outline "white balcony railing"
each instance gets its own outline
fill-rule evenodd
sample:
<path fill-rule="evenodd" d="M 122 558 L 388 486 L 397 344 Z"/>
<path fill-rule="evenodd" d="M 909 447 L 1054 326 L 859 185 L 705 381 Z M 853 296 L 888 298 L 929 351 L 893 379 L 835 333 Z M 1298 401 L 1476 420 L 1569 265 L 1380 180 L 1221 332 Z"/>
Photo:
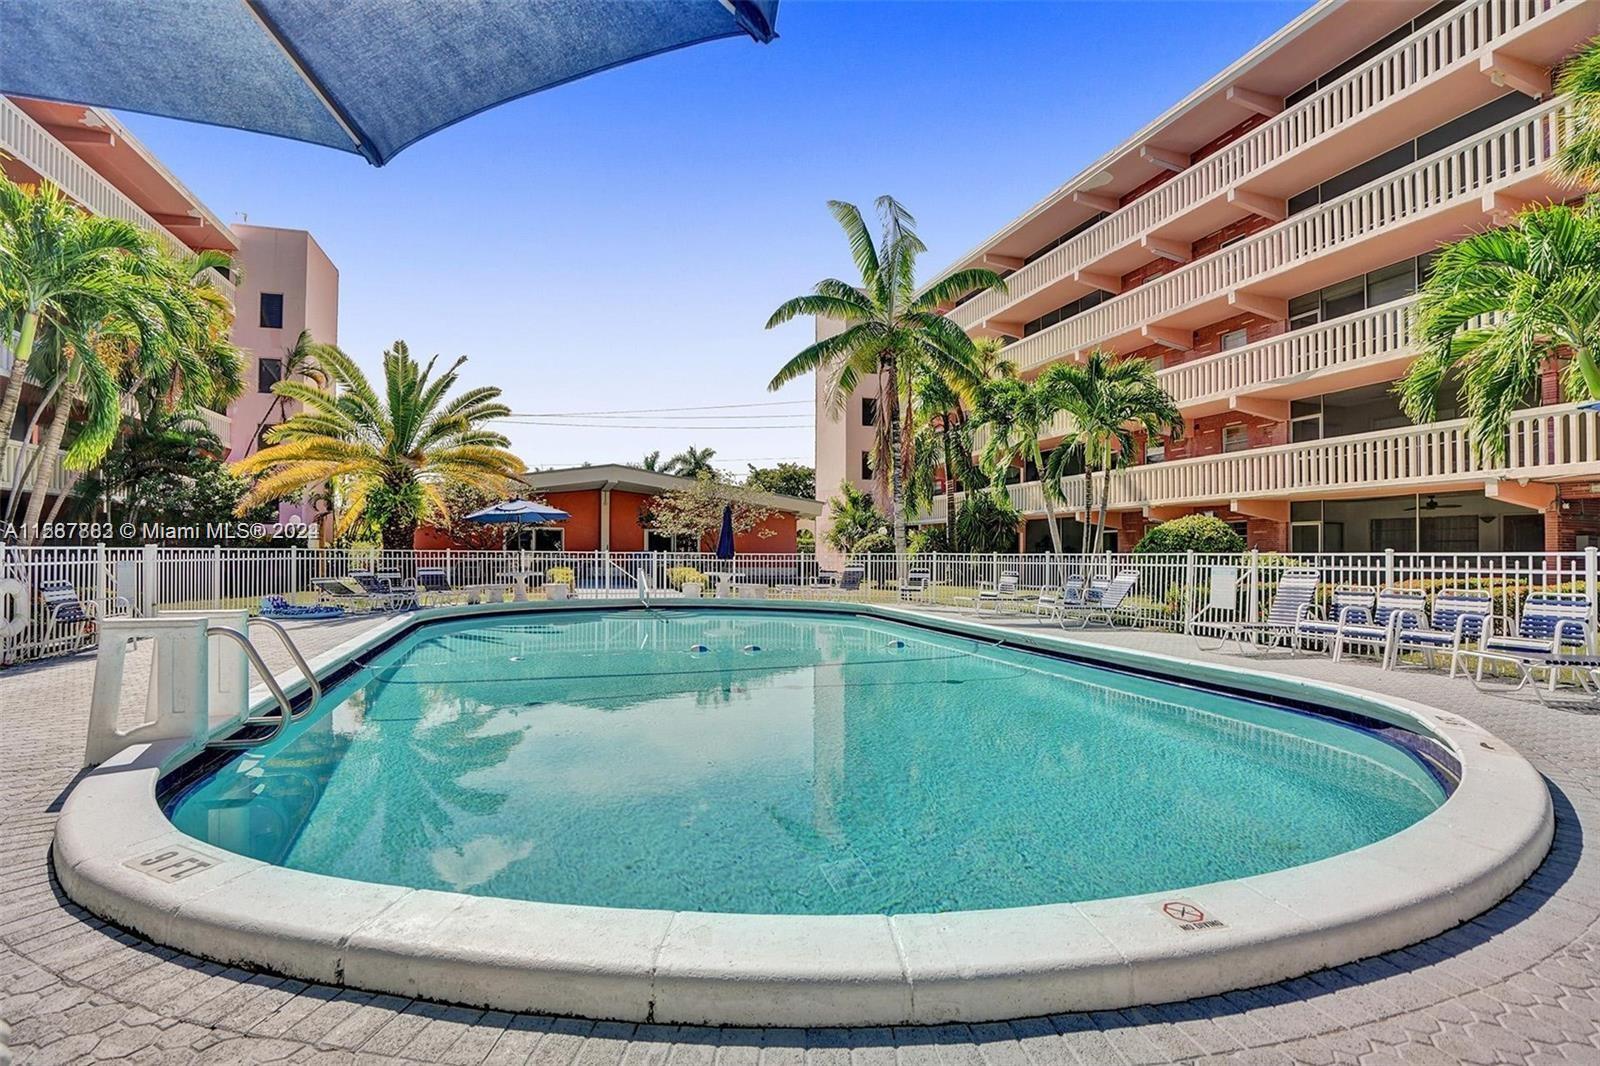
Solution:
<path fill-rule="evenodd" d="M 37 450 L 38 445 L 25 445 L 20 441 L 7 441 L 0 453 L 0 489 L 13 489 L 12 480 L 19 467 L 18 459 L 19 451 L 26 447 L 26 456 L 22 461 L 21 467 L 24 471 L 25 487 L 32 484 L 33 471 L 27 471 L 27 464 Z M 65 454 L 58 450 L 54 459 L 49 486 L 49 492 L 58 493 L 68 488 L 77 476 L 66 470 L 61 461 Z"/>
<path fill-rule="evenodd" d="M 8 99 L 0 96 L 0 148 L 51 182 L 91 213 L 131 222 L 153 233 L 179 255 L 191 254 L 187 246 L 129 198 L 104 179 L 82 160 Z"/>
<path fill-rule="evenodd" d="M 1084 267 L 1248 180 L 1251 176 L 1340 127 L 1345 127 L 1464 62 L 1559 6 L 1577 0 L 1477 0 L 1457 8 L 1231 144 L 1204 159 L 1008 277 L 1006 293 L 983 293 L 953 310 L 949 316 L 965 329 L 997 314 L 1008 305 Z"/>
<path fill-rule="evenodd" d="M 1259 498 L 1310 498 L 1359 490 L 1378 495 L 1409 487 L 1467 486 L 1501 478 L 1550 478 L 1589 474 L 1600 478 L 1600 413 L 1561 404 L 1522 412 L 1511 419 L 1506 462 L 1489 462 L 1472 447 L 1469 425 L 1464 419 L 1132 467 L 1113 472 L 1108 505 L 1114 510 L 1161 506 L 1226 504 L 1232 500 Z M 1036 481 L 1009 486 L 1009 495 L 1018 508 L 1034 516 L 1044 513 L 1043 487 Z M 1056 505 L 1059 512 L 1085 509 L 1085 479 L 1080 476 L 1063 481 L 1064 504 Z M 944 501 L 935 504 L 930 517 L 942 521 Z"/>
<path fill-rule="evenodd" d="M 1544 170 L 1554 156 L 1569 103 L 1563 98 L 1549 103 L 1380 180 L 1284 222 L 1008 346 L 1006 352 L 1023 369 L 1034 368 L 1161 320 L 1183 310 L 1219 298 L 1278 272 L 1379 234 L 1389 227 L 1438 211 Z"/>

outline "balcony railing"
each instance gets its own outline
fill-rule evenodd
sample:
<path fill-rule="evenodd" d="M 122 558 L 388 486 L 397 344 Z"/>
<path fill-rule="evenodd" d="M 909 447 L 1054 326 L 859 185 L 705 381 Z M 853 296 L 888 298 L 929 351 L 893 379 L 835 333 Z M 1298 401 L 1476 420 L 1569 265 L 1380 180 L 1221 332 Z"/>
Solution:
<path fill-rule="evenodd" d="M 153 233 L 179 255 L 191 254 L 187 246 L 130 199 L 99 175 L 88 165 L 8 99 L 0 96 L 0 148 L 60 188 L 70 197 L 92 213 L 131 222 Z"/>
<path fill-rule="evenodd" d="M 1116 337 L 1138 333 L 1141 326 L 1158 323 L 1185 309 L 1219 299 L 1271 275 L 1381 233 L 1388 228 L 1458 204 L 1544 170 L 1555 154 L 1569 105 L 1564 97 L 1524 114 L 1396 173 L 1284 222 L 1006 347 L 1007 353 L 1023 369 L 1034 368 Z"/>
<path fill-rule="evenodd" d="M 1253 175 L 1333 131 L 1351 124 L 1501 41 L 1557 7 L 1577 0 L 1478 0 L 1451 11 L 1337 81 L 1179 174 L 1008 277 L 1008 293 L 983 293 L 953 310 L 949 316 L 966 329 L 1002 311 L 1006 306 L 1091 264 L 1248 180 Z"/>
<path fill-rule="evenodd" d="M 1473 448 L 1466 419 L 1132 467 L 1113 472 L 1108 505 L 1113 510 L 1159 506 L 1228 504 L 1232 500 L 1267 498 L 1315 498 L 1331 494 L 1348 495 L 1357 491 L 1381 495 L 1396 489 L 1478 484 L 1501 478 L 1551 478 L 1600 473 L 1600 413 L 1560 405 L 1524 411 L 1511 419 L 1506 462 L 1490 462 Z M 1042 484 L 1029 481 L 1008 487 L 1009 496 L 1021 511 L 1038 516 L 1045 512 Z M 1084 477 L 1064 479 L 1058 513 L 1086 509 Z M 942 521 L 945 501 L 939 499 L 928 517 Z"/>
<path fill-rule="evenodd" d="M 38 445 L 25 445 L 20 441 L 7 441 L 0 453 L 0 489 L 11 490 L 13 477 L 19 467 L 18 460 L 19 451 L 26 447 L 26 456 L 22 462 L 25 486 L 31 486 L 34 472 L 27 470 L 27 464 L 38 449 Z M 49 487 L 49 492 L 58 493 L 67 489 L 77 476 L 66 470 L 61 461 L 65 454 L 58 450 L 54 458 Z"/>

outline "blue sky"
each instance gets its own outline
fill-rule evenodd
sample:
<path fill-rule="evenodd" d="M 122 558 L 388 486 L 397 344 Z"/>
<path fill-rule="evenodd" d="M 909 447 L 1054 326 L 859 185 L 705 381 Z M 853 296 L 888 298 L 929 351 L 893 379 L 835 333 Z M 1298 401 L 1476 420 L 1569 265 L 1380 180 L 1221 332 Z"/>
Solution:
<path fill-rule="evenodd" d="M 728 469 L 812 456 L 810 383 L 767 393 L 771 373 L 811 338 L 810 322 L 764 331 L 771 309 L 827 275 L 850 276 L 847 249 L 824 203 L 894 194 L 916 214 L 928 251 L 925 274 L 947 264 L 1307 7 L 1307 2 L 834 2 L 783 0 L 777 41 L 766 47 L 732 39 L 657 57 L 500 107 L 416 144 L 380 170 L 353 156 L 292 142 L 134 115 L 126 122 L 222 219 L 310 229 L 341 270 L 341 345 L 371 370 L 387 342 L 404 337 L 415 353 L 467 354 L 466 381 L 500 385 L 517 413 L 544 414 L 670 408 L 679 410 L 606 419 L 606 427 L 509 425 L 513 446 L 532 467 L 637 460 L 648 450 L 712 445 Z M 685 408 L 778 403 L 695 412 Z"/>

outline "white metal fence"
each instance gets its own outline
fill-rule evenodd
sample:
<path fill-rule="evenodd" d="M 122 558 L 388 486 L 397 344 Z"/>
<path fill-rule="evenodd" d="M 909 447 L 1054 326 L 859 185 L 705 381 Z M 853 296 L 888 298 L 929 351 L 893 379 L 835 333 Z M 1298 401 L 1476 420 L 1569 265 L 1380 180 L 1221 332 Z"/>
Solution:
<path fill-rule="evenodd" d="M 452 587 L 502 596 L 520 584 L 523 594 L 540 599 L 547 584 L 559 584 L 577 598 L 632 598 L 641 571 L 655 596 L 678 595 L 686 583 L 699 583 L 708 595 L 724 580 L 780 598 L 814 595 L 896 603 L 912 571 L 926 571 L 932 586 L 915 601 L 941 607 L 969 606 L 979 590 L 1015 573 L 1021 596 L 1010 607 L 1026 610 L 1031 599 L 1075 575 L 1090 579 L 1133 568 L 1139 579 L 1120 616 L 1129 623 L 1178 628 L 1208 603 L 1213 567 L 1232 567 L 1238 580 L 1234 609 L 1243 617 L 1263 616 L 1281 571 L 1291 565 L 1317 568 L 1326 594 L 1343 585 L 1422 588 L 1430 593 L 1457 588 L 1487 589 L 1494 594 L 1496 614 L 1514 624 L 1530 590 L 1585 592 L 1593 606 L 1600 598 L 1596 552 L 1476 554 L 1378 553 L 1354 554 L 1119 554 L 1087 555 L 930 553 L 906 557 L 870 555 L 832 562 L 808 554 L 750 554 L 726 561 L 704 553 L 614 552 L 397 551 L 288 548 L 170 548 L 151 545 L 142 548 L 84 547 L 5 548 L 0 573 L 0 665 L 66 653 L 82 647 L 91 630 L 83 622 L 62 623 L 43 598 L 49 587 L 65 582 L 90 612 L 258 608 L 264 596 L 280 596 L 300 605 L 316 602 L 315 578 L 342 578 L 364 570 L 414 582 L 419 568 L 438 568 Z M 21 630 L 5 634 L 13 618 L 24 619 Z"/>

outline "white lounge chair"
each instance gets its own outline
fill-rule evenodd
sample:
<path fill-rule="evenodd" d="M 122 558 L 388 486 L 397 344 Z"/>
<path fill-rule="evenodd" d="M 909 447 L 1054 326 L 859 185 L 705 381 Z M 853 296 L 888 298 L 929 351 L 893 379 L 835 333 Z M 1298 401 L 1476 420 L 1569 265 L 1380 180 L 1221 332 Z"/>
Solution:
<path fill-rule="evenodd" d="M 1103 588 L 1098 589 L 1092 584 L 1085 594 L 1083 603 L 1075 605 L 1064 604 L 1057 612 L 1057 618 L 1060 625 L 1066 629 L 1069 618 L 1077 621 L 1077 628 L 1085 628 L 1092 622 L 1102 622 L 1109 626 L 1115 624 L 1115 614 L 1137 584 L 1139 572 L 1133 569 L 1120 570 Z"/>
<path fill-rule="evenodd" d="M 1228 609 L 1213 591 L 1214 603 L 1207 606 L 1213 617 L 1197 617 L 1192 627 L 1197 647 L 1206 651 L 1219 651 L 1231 644 L 1241 651 L 1269 650 L 1287 644 L 1293 647 L 1299 625 L 1313 613 L 1319 580 L 1318 570 L 1310 568 L 1290 568 L 1278 577 L 1266 620 L 1258 622 L 1216 617 Z"/>
<path fill-rule="evenodd" d="M 897 586 L 897 598 L 901 601 L 927 601 L 933 584 L 931 570 L 927 568 L 912 568 L 907 573 L 906 580 Z"/>
<path fill-rule="evenodd" d="M 1534 684 L 1536 671 L 1544 670 L 1547 675 L 1549 688 L 1552 692 L 1563 669 L 1575 671 L 1579 684 L 1585 684 L 1590 671 L 1600 667 L 1600 658 L 1592 653 L 1591 605 L 1588 597 L 1580 593 L 1549 593 L 1535 592 L 1525 599 L 1516 634 L 1492 635 L 1493 618 L 1485 624 L 1485 634 L 1476 649 L 1459 649 L 1454 656 L 1459 661 L 1475 660 L 1474 682 L 1481 685 L 1485 662 L 1511 667 L 1520 676 L 1516 688 Z"/>
<path fill-rule="evenodd" d="M 991 605 L 996 614 L 1002 613 L 1002 609 L 1008 605 L 1017 606 L 1021 603 L 1019 574 L 1013 570 L 1001 573 L 995 581 L 980 584 L 977 594 L 969 599 L 976 613 L 982 613 L 986 604 Z"/>
<path fill-rule="evenodd" d="M 1493 609 L 1493 598 L 1489 592 L 1480 590 L 1450 589 L 1435 594 L 1431 612 L 1419 612 L 1413 625 L 1402 622 L 1394 631 L 1387 667 L 1392 669 L 1399 665 L 1402 655 L 1408 651 L 1421 652 L 1425 666 L 1433 667 L 1437 653 L 1448 652 L 1450 657 L 1450 677 L 1456 676 L 1461 651 L 1480 640 L 1489 625 Z"/>

